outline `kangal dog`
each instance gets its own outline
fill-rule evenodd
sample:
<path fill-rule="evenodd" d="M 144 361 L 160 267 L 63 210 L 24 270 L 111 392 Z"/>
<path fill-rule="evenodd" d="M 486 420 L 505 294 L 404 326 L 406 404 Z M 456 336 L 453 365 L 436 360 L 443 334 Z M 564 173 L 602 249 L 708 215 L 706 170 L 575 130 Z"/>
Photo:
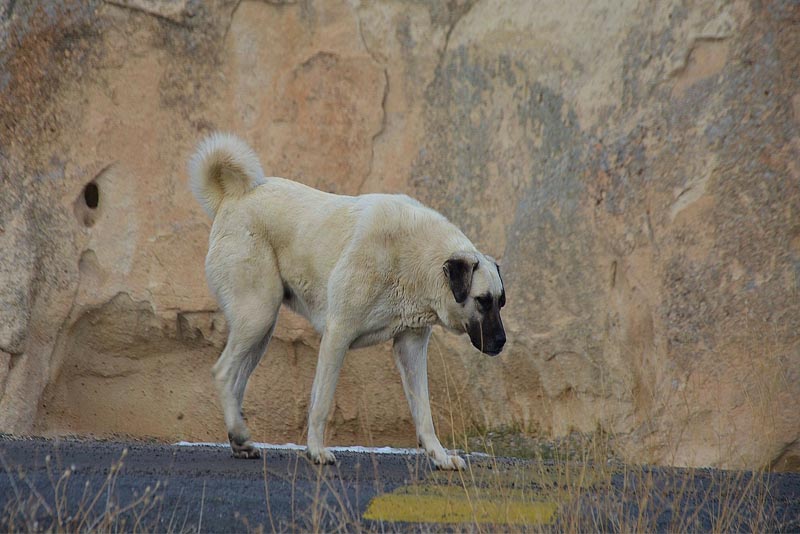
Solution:
<path fill-rule="evenodd" d="M 240 410 L 247 381 L 267 348 L 282 302 L 308 319 L 322 337 L 312 391 L 308 425 L 308 455 L 315 463 L 334 464 L 335 457 L 323 444 L 324 432 L 345 351 L 393 340 L 393 352 L 414 421 L 418 440 L 439 469 L 464 469 L 464 459 L 447 453 L 436 435 L 431 415 L 427 379 L 427 349 L 432 326 L 438 324 L 456 333 L 467 333 L 473 345 L 486 354 L 498 355 L 507 341 L 499 312 L 505 303 L 505 292 L 496 261 L 478 251 L 468 238 L 443 216 L 406 195 L 368 194 L 353 197 L 327 193 L 278 177 L 265 178 L 258 157 L 246 143 L 232 135 L 216 133 L 203 140 L 189 162 L 191 190 L 213 220 L 205 266 L 208 282 L 224 313 L 230 330 L 226 346 L 213 368 L 234 457 L 259 458 Z"/>

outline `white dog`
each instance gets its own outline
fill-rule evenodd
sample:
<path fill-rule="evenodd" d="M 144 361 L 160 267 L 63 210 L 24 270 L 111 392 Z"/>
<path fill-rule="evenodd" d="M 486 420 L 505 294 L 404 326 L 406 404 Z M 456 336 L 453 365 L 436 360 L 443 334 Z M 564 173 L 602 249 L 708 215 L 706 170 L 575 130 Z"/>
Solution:
<path fill-rule="evenodd" d="M 191 190 L 213 220 L 206 263 L 206 277 L 227 319 L 230 332 L 225 349 L 213 369 L 235 458 L 259 458 L 240 410 L 247 381 L 265 351 L 274 329 L 281 302 L 307 318 L 322 337 L 312 392 L 308 426 L 308 456 L 318 463 L 335 463 L 335 456 L 323 446 L 323 437 L 341 365 L 347 350 L 393 340 L 394 355 L 416 428 L 419 443 L 440 469 L 464 469 L 464 459 L 447 453 L 436 436 L 429 403 L 427 376 L 427 348 L 432 326 L 438 324 L 458 333 L 468 333 L 474 346 L 492 356 L 502 351 L 506 338 L 499 312 L 506 299 L 498 267 L 491 258 L 480 253 L 463 233 L 441 215 L 405 195 L 368 194 L 354 197 L 330 194 L 279 177 L 264 177 L 257 155 L 242 141 L 231 135 L 216 133 L 203 140 L 189 162 Z"/>

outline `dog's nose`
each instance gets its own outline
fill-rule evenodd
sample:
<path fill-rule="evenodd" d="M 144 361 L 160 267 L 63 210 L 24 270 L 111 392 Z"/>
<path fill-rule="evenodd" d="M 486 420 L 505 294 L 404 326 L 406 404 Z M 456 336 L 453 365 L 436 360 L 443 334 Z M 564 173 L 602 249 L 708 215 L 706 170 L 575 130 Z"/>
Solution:
<path fill-rule="evenodd" d="M 488 354 L 493 356 L 499 354 L 502 350 L 506 341 L 505 334 L 501 334 L 493 339 L 492 343 L 488 347 L 484 352 Z"/>

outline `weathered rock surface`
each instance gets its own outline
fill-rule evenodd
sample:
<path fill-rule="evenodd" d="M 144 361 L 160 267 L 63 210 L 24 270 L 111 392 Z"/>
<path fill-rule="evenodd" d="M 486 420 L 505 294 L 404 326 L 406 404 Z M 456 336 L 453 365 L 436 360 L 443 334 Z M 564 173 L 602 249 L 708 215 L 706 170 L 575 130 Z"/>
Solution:
<path fill-rule="evenodd" d="M 613 434 L 631 460 L 667 464 L 797 468 L 800 463 L 800 299 L 800 12 L 793 2 L 624 2 L 614 7 L 578 1 L 316 2 L 121 0 L 52 3 L 0 1 L 0 386 L 0 430 L 10 432 L 128 434 L 174 439 L 224 440 L 224 431 L 209 370 L 225 342 L 225 324 L 204 284 L 203 263 L 210 222 L 188 193 L 184 164 L 198 138 L 215 129 L 234 131 L 254 145 L 267 172 L 337 193 L 405 192 L 444 212 L 487 252 L 501 260 L 509 301 L 505 315 L 511 343 L 502 357 L 488 360 L 470 348 L 468 341 L 437 331 L 431 350 L 431 391 L 441 433 L 512 424 L 557 435 L 600 427 Z M 287 312 L 247 392 L 245 411 L 257 440 L 301 442 L 319 339 L 302 319 Z M 411 421 L 388 345 L 351 352 L 343 370 L 331 427 L 331 442 L 415 443 Z"/>

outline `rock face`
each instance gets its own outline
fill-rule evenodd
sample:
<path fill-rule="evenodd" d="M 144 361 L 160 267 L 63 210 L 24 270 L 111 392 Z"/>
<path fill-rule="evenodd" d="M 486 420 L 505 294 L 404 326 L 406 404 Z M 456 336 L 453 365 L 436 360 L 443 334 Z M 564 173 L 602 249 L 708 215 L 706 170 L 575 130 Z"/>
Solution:
<path fill-rule="evenodd" d="M 126 434 L 173 439 L 224 440 L 225 431 L 209 371 L 225 342 L 225 323 L 205 285 L 203 265 L 210 222 L 188 192 L 184 165 L 196 142 L 212 129 L 234 131 L 256 147 L 266 171 L 336 193 L 403 192 L 416 197 L 450 217 L 481 249 L 501 260 L 509 301 L 505 314 L 510 344 L 497 360 L 480 356 L 465 340 L 437 331 L 432 342 L 430 372 L 432 399 L 440 433 L 458 436 L 470 428 L 512 425 L 552 434 L 601 428 L 610 433 L 630 460 L 668 464 L 797 469 L 800 464 L 800 159 L 800 12 L 793 2 L 626 1 L 612 8 L 601 2 L 455 0 L 370 2 L 137 0 L 22 2 L 0 2 L 0 311 L 0 430 L 8 432 Z M 256 440 L 301 442 L 319 339 L 302 319 L 287 312 L 247 391 L 245 410 Z M 342 371 L 329 442 L 413 445 L 414 431 L 388 345 L 351 352 Z"/>

